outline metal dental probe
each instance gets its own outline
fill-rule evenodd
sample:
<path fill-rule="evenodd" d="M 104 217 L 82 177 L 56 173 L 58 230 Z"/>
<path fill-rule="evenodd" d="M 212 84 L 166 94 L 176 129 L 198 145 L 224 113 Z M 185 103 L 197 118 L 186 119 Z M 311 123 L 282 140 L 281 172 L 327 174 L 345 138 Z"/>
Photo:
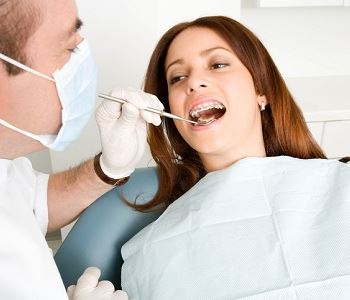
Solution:
<path fill-rule="evenodd" d="M 161 110 L 149 107 L 148 107 L 144 109 L 146 111 L 158 114 L 161 116 L 183 121 L 188 122 L 194 124 L 198 124 L 197 122 L 186 119 L 170 113 L 165 112 Z M 127 100 L 104 94 L 98 93 L 97 96 L 105 99 L 123 104 L 128 103 Z"/>

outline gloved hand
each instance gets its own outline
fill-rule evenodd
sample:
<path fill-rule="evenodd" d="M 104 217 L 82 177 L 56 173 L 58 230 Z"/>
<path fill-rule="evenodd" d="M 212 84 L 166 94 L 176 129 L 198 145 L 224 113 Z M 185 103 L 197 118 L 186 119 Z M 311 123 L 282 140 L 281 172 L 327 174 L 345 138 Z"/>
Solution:
<path fill-rule="evenodd" d="M 102 281 L 98 282 L 101 273 L 99 269 L 95 267 L 88 267 L 84 272 L 78 280 L 77 285 L 73 285 L 68 287 L 67 291 L 69 300 L 129 300 L 127 295 L 124 291 L 118 290 L 116 292 L 112 283 L 108 281 Z"/>
<path fill-rule="evenodd" d="M 100 164 L 103 171 L 107 176 L 117 179 L 129 176 L 134 170 L 137 164 L 141 159 L 145 149 L 147 132 L 146 124 L 151 123 L 157 126 L 161 123 L 160 115 L 142 110 L 143 108 L 150 107 L 157 109 L 163 110 L 164 107 L 157 97 L 139 90 L 131 89 L 123 89 L 117 88 L 112 91 L 111 95 L 129 101 L 125 104 L 120 104 L 112 101 L 104 100 L 97 109 L 96 114 L 96 120 L 99 127 L 102 147 L 102 154 L 100 158 Z"/>

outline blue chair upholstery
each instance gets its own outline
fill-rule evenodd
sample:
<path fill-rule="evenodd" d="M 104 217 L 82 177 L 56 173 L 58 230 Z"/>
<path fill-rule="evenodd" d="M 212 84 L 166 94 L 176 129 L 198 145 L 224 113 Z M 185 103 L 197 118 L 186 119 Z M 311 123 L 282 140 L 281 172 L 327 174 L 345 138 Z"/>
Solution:
<path fill-rule="evenodd" d="M 116 288 L 120 288 L 120 276 L 122 261 L 120 250 L 122 245 L 144 227 L 156 219 L 161 214 L 160 210 L 156 212 L 142 213 L 134 210 L 121 201 L 120 197 L 123 195 L 127 199 L 132 202 L 136 199 L 138 204 L 147 201 L 153 197 L 158 188 L 158 179 L 155 167 L 137 169 L 131 176 L 127 184 L 112 190 L 101 197 L 97 201 L 87 208 L 79 218 L 55 255 L 55 260 L 64 283 L 66 287 L 77 282 L 77 280 L 84 270 L 90 266 L 95 266 L 100 268 L 102 272 L 100 280 L 105 279 L 111 281 L 115 284 Z"/>

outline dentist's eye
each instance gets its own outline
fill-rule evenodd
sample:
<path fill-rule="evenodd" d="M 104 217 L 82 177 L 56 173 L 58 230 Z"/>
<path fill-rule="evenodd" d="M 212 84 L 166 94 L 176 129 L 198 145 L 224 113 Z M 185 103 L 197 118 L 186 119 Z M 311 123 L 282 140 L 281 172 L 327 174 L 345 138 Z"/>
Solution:
<path fill-rule="evenodd" d="M 78 44 L 79 46 L 79 43 L 75 43 L 70 45 L 74 46 L 67 49 L 67 50 L 72 53 L 76 53 L 79 49 Z"/>
<path fill-rule="evenodd" d="M 68 49 L 67 50 L 72 53 L 76 53 L 77 49 L 79 48 L 77 47 Z"/>
<path fill-rule="evenodd" d="M 214 69 L 220 69 L 225 67 L 229 65 L 225 63 L 215 63 L 211 65 L 211 68 Z"/>
<path fill-rule="evenodd" d="M 186 76 L 182 75 L 180 76 L 176 76 L 171 78 L 169 82 L 171 85 L 172 85 L 184 79 Z"/>

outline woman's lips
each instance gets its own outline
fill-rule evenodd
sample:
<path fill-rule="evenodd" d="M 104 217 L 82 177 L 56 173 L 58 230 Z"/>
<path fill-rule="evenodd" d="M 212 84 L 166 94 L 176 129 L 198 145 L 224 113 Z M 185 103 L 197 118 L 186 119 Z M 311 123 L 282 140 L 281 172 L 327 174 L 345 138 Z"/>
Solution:
<path fill-rule="evenodd" d="M 225 114 L 226 110 L 225 106 L 220 102 L 216 100 L 207 100 L 209 101 L 202 102 L 192 107 L 189 113 L 189 119 L 197 122 L 197 125 L 193 125 L 196 126 L 207 126 L 212 123 L 216 120 L 220 118 Z"/>

